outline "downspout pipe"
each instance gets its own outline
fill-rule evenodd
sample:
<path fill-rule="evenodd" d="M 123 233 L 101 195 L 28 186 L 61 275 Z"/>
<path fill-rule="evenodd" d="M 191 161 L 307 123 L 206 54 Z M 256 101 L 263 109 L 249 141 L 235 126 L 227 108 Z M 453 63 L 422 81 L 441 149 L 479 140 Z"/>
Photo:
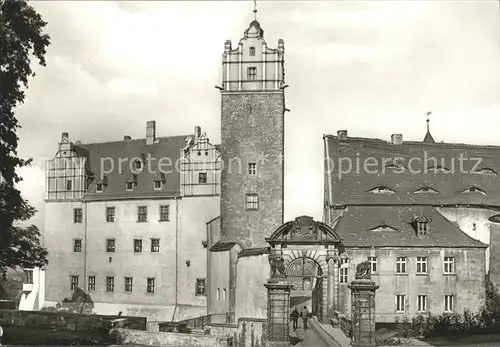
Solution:
<path fill-rule="evenodd" d="M 87 242 L 88 236 L 87 238 L 88 232 L 88 222 L 87 205 L 87 201 L 84 199 L 82 199 L 82 203 L 84 208 L 84 273 L 83 284 L 84 288 L 82 288 L 86 294 L 88 290 L 88 286 L 87 281 L 88 280 L 87 273 L 87 255 L 88 251 Z"/>
<path fill-rule="evenodd" d="M 174 309 L 171 321 L 174 322 L 178 306 L 178 292 L 179 288 L 178 284 L 179 274 L 179 206 L 178 201 L 179 197 L 175 196 L 176 223 L 176 234 L 175 253 L 176 257 L 175 262 L 176 266 L 175 279 L 175 302 Z"/>

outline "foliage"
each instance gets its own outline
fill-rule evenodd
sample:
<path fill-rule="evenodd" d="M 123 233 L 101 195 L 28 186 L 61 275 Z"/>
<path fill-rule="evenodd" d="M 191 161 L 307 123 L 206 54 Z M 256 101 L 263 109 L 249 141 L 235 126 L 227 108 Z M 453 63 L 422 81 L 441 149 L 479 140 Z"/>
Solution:
<path fill-rule="evenodd" d="M 463 314 L 453 313 L 445 313 L 438 316 L 428 314 L 427 316 L 420 315 L 413 318 L 410 322 L 406 316 L 403 320 L 403 325 L 399 335 L 402 337 L 408 337 L 425 338 L 441 336 L 466 335 L 486 333 L 492 333 L 500 331 L 500 294 L 493 282 L 487 281 L 485 304 L 476 314 L 466 309 Z"/>
<path fill-rule="evenodd" d="M 32 161 L 19 158 L 17 151 L 19 139 L 16 134 L 19 124 L 14 112 L 15 108 L 25 100 L 25 90 L 28 86 L 28 79 L 36 74 L 31 69 L 31 60 L 34 56 L 40 65 L 46 66 L 45 57 L 46 49 L 50 42 L 49 36 L 42 32 L 46 24 L 36 11 L 30 6 L 26 0 L 5 0 L 0 2 L 0 155 L 0 274 L 5 275 L 6 269 L 19 266 L 26 267 L 43 266 L 47 264 L 46 253 L 37 248 L 39 233 L 35 226 L 25 229 L 15 227 L 16 222 L 29 220 L 37 211 L 23 198 L 16 186 L 22 179 L 15 170 L 28 165 Z"/>
<path fill-rule="evenodd" d="M 23 283 L 24 277 L 23 272 L 13 269 L 8 269 L 5 274 L 5 275 L 0 277 L 0 299 L 9 300 L 15 303 L 15 308 L 17 309 L 22 293 Z"/>
<path fill-rule="evenodd" d="M 90 295 L 78 287 L 73 293 L 70 298 L 65 298 L 60 302 L 55 305 L 57 306 L 43 308 L 42 311 L 55 312 L 75 313 L 82 314 L 91 314 L 94 307 L 94 303 Z"/>

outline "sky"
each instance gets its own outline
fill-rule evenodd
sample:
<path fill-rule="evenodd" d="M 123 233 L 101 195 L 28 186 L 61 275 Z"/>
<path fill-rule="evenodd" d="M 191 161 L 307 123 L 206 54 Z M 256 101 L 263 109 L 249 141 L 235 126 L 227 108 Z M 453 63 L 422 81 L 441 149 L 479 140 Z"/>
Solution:
<path fill-rule="evenodd" d="M 336 134 L 337 130 L 347 129 L 349 136 L 390 139 L 391 134 L 401 133 L 404 140 L 423 140 L 426 129 L 426 112 L 431 111 L 431 131 L 436 141 L 500 145 L 500 30 L 498 1 L 259 1 L 257 18 L 264 30 L 264 38 L 272 49 L 281 37 L 285 43 L 286 102 L 289 111 L 285 117 L 285 221 L 305 214 L 321 221 L 323 201 L 323 134 Z M 230 38 L 236 44 L 253 18 L 253 1 L 196 2 L 154 1 L 133 2 L 113 1 L 36 1 L 31 3 L 48 23 L 46 30 L 51 37 L 46 67 L 35 66 L 36 77 L 30 81 L 25 104 L 15 111 L 23 128 L 19 130 L 21 156 L 34 158 L 33 166 L 19 170 L 24 180 L 20 185 L 21 192 L 39 211 L 32 222 L 44 230 L 44 162 L 55 155 L 62 132 L 68 132 L 72 141 L 80 140 L 84 143 L 122 140 L 124 135 L 144 139 L 147 121 L 155 119 L 157 136 L 183 135 L 192 134 L 198 124 L 214 144 L 220 142 L 220 92 L 213 87 L 221 84 L 221 61 L 225 41 Z"/>

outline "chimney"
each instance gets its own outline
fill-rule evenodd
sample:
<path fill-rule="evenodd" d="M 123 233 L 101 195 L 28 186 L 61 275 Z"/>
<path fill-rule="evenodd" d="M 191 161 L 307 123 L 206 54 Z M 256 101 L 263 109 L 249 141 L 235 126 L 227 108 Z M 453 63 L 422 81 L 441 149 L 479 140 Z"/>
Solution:
<path fill-rule="evenodd" d="M 201 135 L 201 127 L 199 126 L 195 126 L 194 131 L 195 142 Z"/>
<path fill-rule="evenodd" d="M 348 137 L 347 136 L 347 130 L 338 130 L 337 134 L 337 138 L 342 141 L 346 141 Z"/>
<path fill-rule="evenodd" d="M 127 135 L 124 136 L 124 141 L 126 141 L 126 142 L 131 140 L 131 136 Z"/>
<path fill-rule="evenodd" d="M 148 121 L 146 125 L 146 145 L 150 145 L 154 144 L 155 140 L 155 121 Z"/>
<path fill-rule="evenodd" d="M 392 144 L 397 145 L 401 145 L 403 142 L 403 135 L 401 134 L 392 134 L 391 136 L 391 140 Z"/>

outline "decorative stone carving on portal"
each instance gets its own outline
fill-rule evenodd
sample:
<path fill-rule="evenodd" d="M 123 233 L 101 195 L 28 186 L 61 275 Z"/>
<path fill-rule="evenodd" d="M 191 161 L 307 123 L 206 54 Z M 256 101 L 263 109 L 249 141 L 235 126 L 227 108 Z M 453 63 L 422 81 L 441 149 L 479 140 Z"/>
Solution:
<path fill-rule="evenodd" d="M 356 266 L 356 272 L 355 277 L 357 280 L 360 279 L 365 279 L 370 280 L 371 278 L 371 265 L 369 261 L 364 261 Z"/>
<path fill-rule="evenodd" d="M 271 276 L 270 281 L 275 283 L 285 281 L 289 284 L 294 305 L 298 305 L 298 302 L 310 303 L 313 314 L 317 316 L 319 320 L 325 322 L 332 316 L 334 309 L 338 304 L 338 272 L 339 262 L 338 258 L 339 250 L 343 249 L 342 240 L 336 232 L 331 227 L 308 216 L 301 216 L 282 225 L 266 240 L 270 246 L 270 254 Z M 284 273 L 279 269 L 285 269 Z"/>

